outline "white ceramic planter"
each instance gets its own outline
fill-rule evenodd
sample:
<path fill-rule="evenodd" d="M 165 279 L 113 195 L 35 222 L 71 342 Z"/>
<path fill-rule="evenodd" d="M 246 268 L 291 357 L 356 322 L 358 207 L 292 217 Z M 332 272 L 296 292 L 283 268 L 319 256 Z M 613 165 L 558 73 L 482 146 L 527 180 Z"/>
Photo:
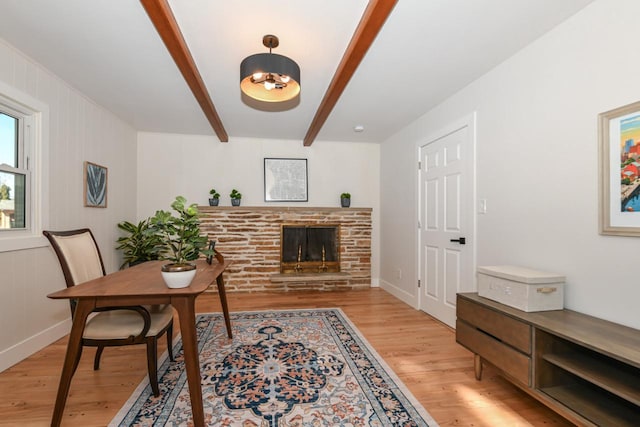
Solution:
<path fill-rule="evenodd" d="M 189 286 L 196 273 L 196 266 L 192 264 L 189 264 L 190 268 L 184 266 L 180 266 L 176 268 L 172 268 L 173 264 L 167 264 L 162 266 L 162 276 L 168 288 L 183 288 Z"/>

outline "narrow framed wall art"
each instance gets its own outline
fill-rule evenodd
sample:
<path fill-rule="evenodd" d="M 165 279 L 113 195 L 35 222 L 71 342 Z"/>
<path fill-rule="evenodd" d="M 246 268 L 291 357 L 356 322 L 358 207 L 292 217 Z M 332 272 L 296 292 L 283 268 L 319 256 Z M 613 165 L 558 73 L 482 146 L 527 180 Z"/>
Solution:
<path fill-rule="evenodd" d="M 108 168 L 91 162 L 85 161 L 84 164 L 84 206 L 86 207 L 107 208 L 107 195 L 108 173 Z"/>

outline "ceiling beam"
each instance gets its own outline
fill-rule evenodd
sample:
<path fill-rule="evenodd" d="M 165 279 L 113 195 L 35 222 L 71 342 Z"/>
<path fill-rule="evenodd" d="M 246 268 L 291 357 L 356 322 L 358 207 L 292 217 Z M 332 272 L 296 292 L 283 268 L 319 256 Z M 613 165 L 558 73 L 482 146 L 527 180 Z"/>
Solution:
<path fill-rule="evenodd" d="M 398 0 L 370 0 L 368 5 L 339 65 L 335 74 L 325 94 L 303 141 L 304 146 L 311 146 L 315 139 L 357 68 L 375 39 Z"/>
<path fill-rule="evenodd" d="M 228 142 L 228 136 L 195 63 L 192 57 L 168 3 L 167 0 L 140 0 L 148 15 L 195 97 L 217 136 L 221 142 Z"/>

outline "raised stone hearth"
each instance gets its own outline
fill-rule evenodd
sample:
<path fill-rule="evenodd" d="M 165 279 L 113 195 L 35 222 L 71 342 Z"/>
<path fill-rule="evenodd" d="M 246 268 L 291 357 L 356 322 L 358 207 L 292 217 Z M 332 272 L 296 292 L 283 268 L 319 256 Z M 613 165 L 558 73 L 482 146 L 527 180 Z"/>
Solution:
<path fill-rule="evenodd" d="M 326 290 L 342 288 L 350 289 L 371 287 L 371 208 L 277 207 L 217 207 L 201 206 L 201 230 L 216 242 L 216 249 L 232 262 L 225 275 L 225 283 L 227 291 L 244 291 L 310 289 Z M 320 273 L 280 274 L 280 249 L 281 227 L 283 225 L 302 224 L 309 225 L 340 224 L 340 273 Z"/>

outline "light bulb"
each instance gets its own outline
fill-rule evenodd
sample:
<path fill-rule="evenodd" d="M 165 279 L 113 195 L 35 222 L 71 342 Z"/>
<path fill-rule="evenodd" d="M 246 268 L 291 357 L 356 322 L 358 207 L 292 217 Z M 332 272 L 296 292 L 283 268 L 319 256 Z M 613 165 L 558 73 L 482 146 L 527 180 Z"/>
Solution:
<path fill-rule="evenodd" d="M 291 78 L 287 75 L 281 75 L 281 81 L 284 83 L 288 83 L 290 79 Z"/>
<path fill-rule="evenodd" d="M 255 73 L 254 73 L 252 77 L 253 77 L 254 80 L 258 80 L 262 78 L 263 73 L 259 72 Z"/>
<path fill-rule="evenodd" d="M 264 84 L 265 89 L 267 90 L 271 90 L 275 88 L 276 87 L 275 83 L 267 81 L 265 81 Z"/>

